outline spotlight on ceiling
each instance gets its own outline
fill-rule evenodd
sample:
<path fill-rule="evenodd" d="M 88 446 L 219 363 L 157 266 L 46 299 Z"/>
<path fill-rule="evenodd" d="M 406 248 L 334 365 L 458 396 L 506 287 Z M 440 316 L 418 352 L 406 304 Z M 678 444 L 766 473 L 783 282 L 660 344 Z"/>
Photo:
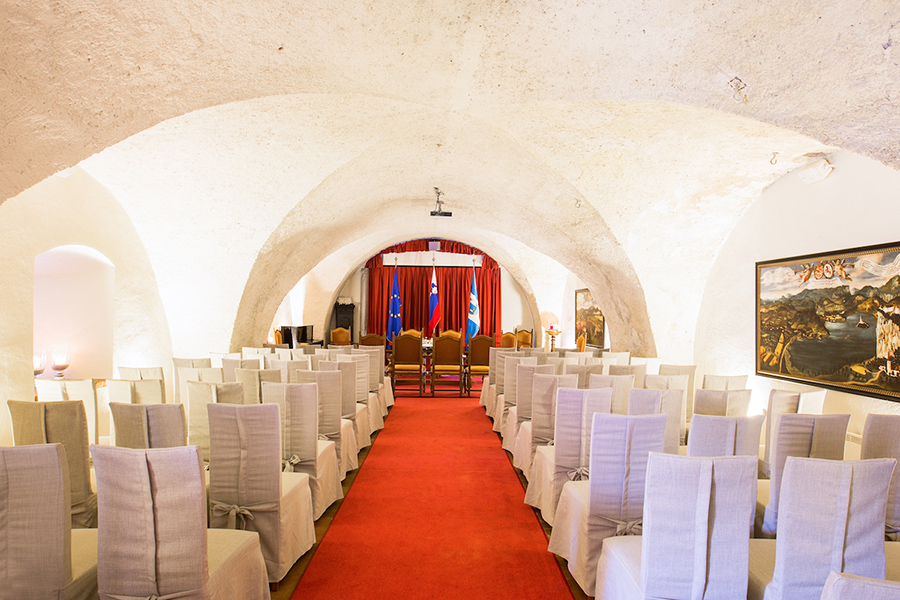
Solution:
<path fill-rule="evenodd" d="M 443 202 L 440 198 L 443 193 L 436 186 L 434 188 L 436 195 L 436 204 L 435 209 L 430 212 L 430 215 L 434 217 L 452 217 L 452 212 L 442 210 Z"/>

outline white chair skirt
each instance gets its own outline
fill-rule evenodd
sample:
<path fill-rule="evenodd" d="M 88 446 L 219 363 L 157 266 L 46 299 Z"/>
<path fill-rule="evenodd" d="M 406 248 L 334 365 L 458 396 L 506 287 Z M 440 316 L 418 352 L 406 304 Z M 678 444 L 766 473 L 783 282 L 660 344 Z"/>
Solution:
<path fill-rule="evenodd" d="M 335 451 L 335 443 L 331 441 L 317 440 L 317 475 L 315 480 L 310 479 L 313 502 L 313 519 L 317 521 L 328 507 L 343 496 L 341 484 L 341 475 Z"/>
<path fill-rule="evenodd" d="M 357 403 L 356 408 L 356 418 L 355 423 L 356 427 L 357 445 L 358 450 L 371 446 L 371 439 L 372 429 L 367 406 L 365 404 Z"/>
<path fill-rule="evenodd" d="M 508 410 L 503 422 L 501 431 L 502 445 L 503 449 L 511 453 L 513 452 L 515 440 L 517 433 L 518 426 L 517 417 L 517 407 L 512 405 Z"/>
<path fill-rule="evenodd" d="M 595 593 L 595 597 L 607 600 L 644 600 L 644 595 L 641 588 L 641 572 L 642 536 L 615 536 L 604 540 L 602 550 L 597 567 Z"/>
<path fill-rule="evenodd" d="M 567 560 L 569 570 L 575 580 L 588 595 L 592 595 L 596 574 L 596 561 L 592 566 L 587 559 L 589 545 L 588 516 L 590 509 L 590 480 L 569 481 L 563 486 L 556 512 L 548 550 Z"/>
<path fill-rule="evenodd" d="M 351 420 L 347 419 L 341 419 L 341 459 L 340 463 L 341 481 L 345 478 L 347 472 L 354 470 L 358 468 L 358 456 L 359 450 L 355 426 Z"/>
<path fill-rule="evenodd" d="M 532 457 L 532 421 L 524 421 L 519 425 L 513 446 L 513 465 L 522 471 L 525 477 L 527 481 L 530 476 Z"/>
<path fill-rule="evenodd" d="M 553 503 L 553 483 L 555 452 L 555 446 L 538 446 L 533 457 L 525 498 L 525 503 L 540 510 L 541 516 L 549 525 L 553 526 L 555 511 Z"/>

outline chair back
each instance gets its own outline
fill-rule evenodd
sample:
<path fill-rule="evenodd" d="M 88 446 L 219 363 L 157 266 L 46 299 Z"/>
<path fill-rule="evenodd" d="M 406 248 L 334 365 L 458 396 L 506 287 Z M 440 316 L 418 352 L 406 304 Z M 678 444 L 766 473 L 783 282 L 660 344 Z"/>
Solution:
<path fill-rule="evenodd" d="M 507 348 L 516 349 L 517 345 L 516 333 L 506 332 L 501 334 L 500 342 L 499 347 L 503 348 Z"/>
<path fill-rule="evenodd" d="M 181 383 L 181 376 L 179 370 L 182 368 L 212 368 L 212 362 L 211 358 L 176 358 L 173 359 L 174 384 L 173 388 L 175 397 L 173 402 L 180 403 L 186 396 L 186 390 Z"/>
<path fill-rule="evenodd" d="M 695 390 L 695 381 L 696 365 L 680 365 L 660 364 L 659 369 L 659 375 L 665 376 L 688 375 L 688 382 L 685 395 L 686 421 L 693 413 L 693 406 Z"/>
<path fill-rule="evenodd" d="M 550 356 L 545 359 L 546 364 L 554 365 L 555 369 L 555 373 L 558 375 L 562 375 L 566 374 L 566 369 L 567 365 L 577 365 L 577 358 L 561 357 L 554 357 Z M 577 381 L 577 374 L 576 379 Z"/>
<path fill-rule="evenodd" d="M 350 361 L 320 361 L 319 365 L 321 371 L 339 371 L 341 375 L 341 418 L 353 421 L 355 423 L 356 419 L 357 389 L 356 377 L 357 363 Z"/>
<path fill-rule="evenodd" d="M 515 333 L 516 341 L 516 348 L 529 348 L 533 347 L 533 330 L 519 330 L 517 329 Z"/>
<path fill-rule="evenodd" d="M 342 327 L 331 329 L 330 334 L 330 344 L 345 346 L 351 344 L 351 333 L 349 329 Z"/>
<path fill-rule="evenodd" d="M 163 380 L 164 376 L 163 367 L 131 367 L 119 366 L 118 368 L 119 374 L 121 379 L 136 380 L 152 379 Z"/>
<path fill-rule="evenodd" d="M 297 371 L 298 383 L 316 383 L 317 390 L 319 435 L 324 437 L 329 441 L 334 442 L 338 463 L 340 463 L 341 451 L 341 415 L 342 409 L 341 400 L 342 396 L 341 383 L 342 374 L 338 371 Z"/>
<path fill-rule="evenodd" d="M 262 387 L 262 396 L 263 404 L 276 404 L 279 408 L 282 449 L 281 455 L 283 471 L 308 473 L 314 479 L 317 474 L 318 440 L 318 401 L 316 384 L 304 383 L 279 383 L 263 382 Z"/>
<path fill-rule="evenodd" d="M 281 383 L 282 372 L 278 369 L 249 369 L 237 368 L 235 371 L 235 380 L 243 386 L 244 399 L 243 404 L 261 404 L 261 388 L 263 382 L 277 383 Z"/>
<path fill-rule="evenodd" d="M 590 381 L 592 376 L 603 376 L 605 368 L 603 364 L 567 364 L 565 367 L 565 374 L 574 374 L 578 376 L 578 386 L 581 390 L 590 388 Z M 566 359 L 572 358 L 567 355 Z M 633 376 L 630 377 L 633 381 Z"/>
<path fill-rule="evenodd" d="M 517 405 L 517 397 L 518 387 L 517 383 L 518 373 L 517 367 L 520 365 L 536 365 L 536 358 L 530 357 L 526 357 L 518 353 L 516 355 L 504 357 L 504 385 L 503 389 L 504 405 L 506 408 Z"/>
<path fill-rule="evenodd" d="M 665 598 L 673 600 L 693 600 L 697 598 L 743 598 L 747 597 L 749 562 L 749 534 L 756 503 L 756 460 L 752 457 L 695 458 L 652 453 L 648 458 L 643 514 L 641 561 L 641 588 L 645 598 Z"/>
<path fill-rule="evenodd" d="M 412 336 L 421 338 L 422 336 L 422 331 L 420 330 L 413 329 L 410 329 L 406 330 L 401 330 L 400 335 L 410 335 Z"/>
<path fill-rule="evenodd" d="M 630 359 L 630 365 L 646 365 L 646 375 L 659 375 L 659 368 L 661 364 L 661 360 L 658 358 L 640 357 L 632 356 Z"/>
<path fill-rule="evenodd" d="M 517 423 L 532 421 L 533 407 L 534 377 L 538 374 L 548 375 L 552 376 L 556 370 L 552 365 L 520 364 L 517 367 Z"/>
<path fill-rule="evenodd" d="M 0 514 L 5 515 L 0 521 L 0 538 L 3 542 L 3 558 L 0 562 L 0 584 L 5 598 L 65 598 L 66 587 L 73 579 L 71 537 L 70 496 L 67 459 L 64 447 L 60 444 L 43 444 L 29 446 L 0 448 Z"/>
<path fill-rule="evenodd" d="M 627 415 L 627 407 L 630 391 L 634 386 L 634 375 L 624 375 L 616 376 L 595 374 L 591 374 L 589 381 L 589 388 L 613 388 L 611 413 L 616 414 Z"/>
<path fill-rule="evenodd" d="M 370 392 L 377 393 L 380 387 L 384 385 L 385 365 L 385 350 L 384 346 L 371 346 L 369 347 L 362 347 L 352 350 L 352 354 L 364 355 L 369 357 L 368 366 L 368 383 Z"/>
<path fill-rule="evenodd" d="M 274 353 L 274 347 L 263 346 L 265 347 L 242 347 L 241 354 L 241 358 L 246 359 L 250 359 L 261 356 Z"/>
<path fill-rule="evenodd" d="M 680 418 L 683 410 L 684 394 L 683 390 L 650 390 L 639 388 L 634 388 L 629 391 L 628 415 L 651 414 L 666 414 L 666 422 L 663 452 L 670 454 L 678 454 L 680 437 L 679 432 Z"/>
<path fill-rule="evenodd" d="M 666 375 L 652 374 L 648 373 L 644 379 L 644 387 L 647 389 L 672 389 L 684 391 L 684 399 L 679 426 L 679 433 L 680 443 L 684 443 L 686 439 L 686 419 L 688 411 L 688 396 L 693 397 L 693 391 L 690 387 L 689 376 L 685 374 L 679 375 Z"/>
<path fill-rule="evenodd" d="M 746 389 L 747 375 L 717 375 L 705 374 L 703 380 L 702 385 L 702 389 L 711 390 L 741 390 Z"/>
<path fill-rule="evenodd" d="M 394 338 L 392 353 L 392 365 L 423 365 L 422 340 L 421 335 L 414 335 L 410 333 L 405 333 Z"/>
<path fill-rule="evenodd" d="M 187 423 L 183 404 L 140 405 L 120 403 L 110 403 L 110 407 L 114 431 L 115 446 L 138 449 L 159 448 L 183 446 L 187 444 Z"/>
<path fill-rule="evenodd" d="M 199 598 L 206 597 L 209 578 L 207 551 L 205 486 L 198 448 L 132 449 L 93 445 L 92 450 L 99 493 L 100 517 L 98 525 L 98 583 L 100 599 L 168 597 Z"/>
<path fill-rule="evenodd" d="M 458 366 L 462 364 L 463 348 L 464 344 L 460 337 L 458 332 L 446 331 L 435 339 L 433 343 L 432 366 Z"/>
<path fill-rule="evenodd" d="M 165 400 L 165 392 L 164 381 L 152 379 L 146 380 L 125 380 L 109 379 L 106 383 L 110 402 L 116 402 L 136 404 L 163 404 Z"/>
<path fill-rule="evenodd" d="M 492 377 L 492 384 L 496 384 L 496 394 L 503 394 L 505 390 L 506 360 L 507 357 L 516 356 L 524 357 L 524 354 L 520 353 L 513 349 L 499 349 L 496 353 L 496 369 L 492 368 L 492 372 L 496 371 L 496 377 Z"/>
<path fill-rule="evenodd" d="M 199 447 L 204 461 L 209 461 L 209 424 L 207 408 L 207 404 L 221 403 L 238 405 L 244 402 L 243 385 L 237 382 L 217 383 L 187 381 L 188 395 L 188 443 Z"/>
<path fill-rule="evenodd" d="M 694 414 L 703 414 L 717 416 L 746 416 L 749 408 L 751 397 L 751 390 L 747 389 L 729 390 L 712 390 L 704 388 L 696 391 L 694 402 Z"/>
<path fill-rule="evenodd" d="M 603 360 L 615 359 L 619 365 L 628 365 L 630 360 L 630 352 L 628 351 L 615 352 L 607 351 L 603 351 L 600 356 Z"/>
<path fill-rule="evenodd" d="M 900 459 L 900 415 L 870 413 L 867 417 L 863 431 L 861 453 L 861 459 L 888 458 Z M 896 541 L 900 538 L 900 474 L 895 471 L 889 489 L 885 520 L 885 536 L 887 540 Z"/>
<path fill-rule="evenodd" d="M 611 406 L 612 392 L 610 388 L 586 390 L 559 387 L 557 395 L 554 438 L 554 464 L 552 508 L 555 512 L 563 486 L 567 481 L 575 481 L 587 478 L 590 458 L 591 428 L 594 413 L 608 414 Z"/>
<path fill-rule="evenodd" d="M 548 364 L 546 359 L 553 358 L 559 358 L 559 351 L 547 352 L 535 349 L 531 352 L 530 356 L 537 358 L 537 364 L 540 365 Z"/>
<path fill-rule="evenodd" d="M 695 457 L 739 456 L 758 456 L 760 435 L 764 416 L 758 415 L 739 417 L 731 417 L 704 415 L 695 415 L 692 421 L 691 431 L 687 446 L 687 455 Z"/>
<path fill-rule="evenodd" d="M 900 600 L 900 582 L 863 577 L 832 571 L 827 578 L 820 600 L 855 600 L 861 598 L 869 600 Z"/>
<path fill-rule="evenodd" d="M 776 432 L 770 469 L 769 497 L 758 534 L 762 537 L 775 537 L 778 528 L 780 496 L 784 468 L 789 457 L 806 457 L 839 461 L 843 459 L 845 438 L 850 414 L 819 415 L 783 414 L 776 424 Z M 757 522 L 761 518 L 757 514 Z"/>
<path fill-rule="evenodd" d="M 177 370 L 181 388 L 178 395 L 179 399 L 178 402 L 188 403 L 188 396 L 187 381 L 215 383 L 224 383 L 224 372 L 223 368 L 203 367 L 179 367 Z"/>
<path fill-rule="evenodd" d="M 258 357 L 248 359 L 240 358 L 235 359 L 231 358 L 222 358 L 223 378 L 225 382 L 237 382 L 235 371 L 237 369 L 261 369 L 265 364 L 259 355 Z"/>
<path fill-rule="evenodd" d="M 299 370 L 310 370 L 310 364 L 308 358 L 304 356 L 302 360 L 289 360 L 273 359 L 269 361 L 269 368 L 280 371 L 282 383 L 298 383 L 295 373 Z"/>
<path fill-rule="evenodd" d="M 882 524 L 890 480 L 896 461 L 892 459 L 875 459 L 856 461 L 823 460 L 789 456 L 784 466 L 780 521 L 776 540 L 775 563 L 772 580 L 766 589 L 765 598 L 775 600 L 819 600 L 830 571 L 840 571 L 859 576 L 882 579 L 886 576 L 885 547 Z M 781 422 L 791 415 L 784 415 Z"/>
<path fill-rule="evenodd" d="M 635 380 L 634 381 L 633 387 L 640 388 L 644 388 L 644 383 L 647 372 L 647 364 L 633 365 L 619 365 L 609 365 L 608 375 L 614 376 L 627 375 L 634 375 Z"/>
<path fill-rule="evenodd" d="M 563 375 L 535 373 L 533 380 L 532 407 L 532 448 L 541 445 L 547 445 L 554 440 L 555 418 L 556 410 L 557 392 L 559 388 L 577 389 L 577 375 Z"/>
<path fill-rule="evenodd" d="M 596 358 L 595 354 L 591 351 L 565 351 L 564 357 L 570 359 L 575 359 L 579 365 L 588 364 L 588 360 Z"/>
<path fill-rule="evenodd" d="M 476 366 L 490 366 L 490 352 L 493 347 L 494 341 L 492 337 L 484 335 L 476 335 L 470 339 L 467 360 L 469 367 Z"/>
<path fill-rule="evenodd" d="M 782 414 L 796 414 L 798 411 L 800 394 L 795 392 L 784 390 L 773 389 L 770 391 L 766 413 L 766 423 L 765 444 L 763 464 L 762 468 L 765 475 L 770 477 L 770 471 L 769 466 L 771 449 L 774 445 L 775 425 Z"/>
<path fill-rule="evenodd" d="M 385 337 L 377 334 L 367 334 L 360 337 L 359 342 L 359 346 L 379 346 L 386 347 L 386 341 Z"/>
<path fill-rule="evenodd" d="M 371 359 L 367 352 L 360 354 L 343 354 L 338 356 L 338 362 L 352 362 L 356 364 L 355 380 L 356 384 L 355 391 L 357 403 L 368 405 L 370 387 L 369 382 L 370 367 Z"/>
<path fill-rule="evenodd" d="M 109 432 L 101 425 L 102 420 L 100 405 L 98 401 L 95 385 L 93 379 L 75 380 L 65 380 L 35 379 L 35 387 L 39 401 L 58 401 L 62 400 L 79 401 L 83 403 L 88 429 L 90 443 L 99 443 L 101 434 L 105 435 Z"/>

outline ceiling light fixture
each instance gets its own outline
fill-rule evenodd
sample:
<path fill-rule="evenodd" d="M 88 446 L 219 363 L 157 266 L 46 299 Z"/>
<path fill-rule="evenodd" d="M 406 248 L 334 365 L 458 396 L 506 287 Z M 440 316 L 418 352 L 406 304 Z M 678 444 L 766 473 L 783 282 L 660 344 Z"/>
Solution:
<path fill-rule="evenodd" d="M 436 195 L 436 202 L 435 209 L 431 211 L 430 215 L 434 217 L 452 217 L 452 212 L 442 210 L 443 202 L 440 198 L 443 193 L 436 186 L 434 188 Z"/>

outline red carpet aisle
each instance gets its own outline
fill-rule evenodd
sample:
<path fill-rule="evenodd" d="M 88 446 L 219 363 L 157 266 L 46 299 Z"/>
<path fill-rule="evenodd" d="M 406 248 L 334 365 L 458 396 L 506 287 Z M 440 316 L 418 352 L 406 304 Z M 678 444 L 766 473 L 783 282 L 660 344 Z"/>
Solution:
<path fill-rule="evenodd" d="M 512 598 L 527 599 L 573 598 L 553 556 L 547 552 L 547 541 L 532 510 L 523 503 L 524 491 L 474 395 L 470 398 L 398 398 L 384 430 L 380 433 L 350 491 L 303 576 L 292 598 L 324 600 L 458 598 L 467 600 Z"/>

